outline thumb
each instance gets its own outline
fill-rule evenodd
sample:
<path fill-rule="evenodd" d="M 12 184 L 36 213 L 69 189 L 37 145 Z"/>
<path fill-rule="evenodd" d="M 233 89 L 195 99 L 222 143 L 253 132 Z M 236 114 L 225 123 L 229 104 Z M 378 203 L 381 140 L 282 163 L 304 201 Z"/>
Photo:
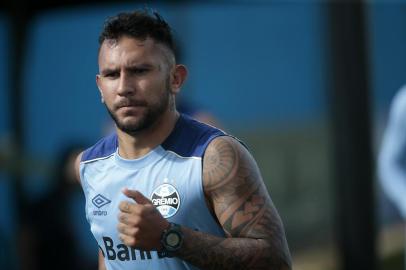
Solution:
<path fill-rule="evenodd" d="M 129 198 L 131 198 L 136 202 L 139 204 L 145 205 L 146 204 L 152 204 L 152 202 L 140 192 L 136 190 L 131 190 L 127 188 L 124 188 L 122 192 L 123 192 L 123 194 Z"/>

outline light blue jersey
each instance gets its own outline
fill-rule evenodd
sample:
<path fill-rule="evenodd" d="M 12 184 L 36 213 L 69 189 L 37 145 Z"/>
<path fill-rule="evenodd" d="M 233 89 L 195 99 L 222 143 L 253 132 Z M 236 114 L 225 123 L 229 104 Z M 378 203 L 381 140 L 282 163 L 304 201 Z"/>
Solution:
<path fill-rule="evenodd" d="M 139 191 L 149 198 L 168 221 L 183 225 L 192 229 L 218 236 L 225 237 L 224 232 L 212 216 L 206 204 L 202 183 L 202 157 L 208 145 L 214 138 L 225 135 L 222 131 L 196 121 L 182 114 L 171 133 L 163 143 L 141 158 L 133 160 L 128 160 L 119 156 L 117 135 L 115 134 L 104 138 L 83 153 L 80 165 L 80 176 L 86 199 L 86 215 L 93 234 L 104 256 L 107 269 L 139 270 L 144 269 L 197 269 L 191 265 L 177 258 L 168 258 L 155 251 L 150 252 L 137 250 L 125 246 L 119 238 L 117 228 L 119 211 L 118 206 L 121 201 L 130 199 L 124 196 L 121 190 L 125 187 Z"/>
<path fill-rule="evenodd" d="M 406 86 L 403 86 L 399 92 L 397 93 L 392 102 L 388 124 L 386 128 L 378 161 L 379 177 L 384 190 L 390 199 L 392 199 L 399 209 L 404 219 L 406 219 Z"/>

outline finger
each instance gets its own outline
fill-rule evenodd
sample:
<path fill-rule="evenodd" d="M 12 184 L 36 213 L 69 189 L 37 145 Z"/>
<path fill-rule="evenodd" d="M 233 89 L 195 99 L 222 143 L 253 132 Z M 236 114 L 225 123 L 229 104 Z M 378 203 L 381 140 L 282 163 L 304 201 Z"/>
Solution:
<path fill-rule="evenodd" d="M 127 201 L 122 201 L 121 203 L 120 201 L 119 207 L 120 211 L 124 212 L 125 213 L 129 213 L 133 212 L 135 206 L 136 205 L 132 203 Z"/>
<path fill-rule="evenodd" d="M 126 235 L 121 233 L 119 233 L 119 237 L 122 242 L 127 246 L 131 246 L 130 247 L 136 248 L 137 242 L 136 238 L 131 236 Z"/>
<path fill-rule="evenodd" d="M 124 224 L 129 225 L 129 215 L 124 213 L 119 212 L 121 213 L 118 214 L 118 218 L 119 222 Z"/>
<path fill-rule="evenodd" d="M 119 223 L 117 226 L 117 228 L 118 232 L 124 235 L 130 236 L 132 237 L 136 237 L 137 233 L 138 233 L 139 229 L 138 227 L 132 227 L 122 223 Z"/>
<path fill-rule="evenodd" d="M 121 213 L 118 214 L 118 217 L 119 223 L 122 223 L 126 225 L 137 226 L 138 226 L 140 222 L 140 218 L 137 216 L 136 216 L 126 213 L 121 212 Z"/>
<path fill-rule="evenodd" d="M 124 195 L 128 197 L 129 198 L 131 198 L 139 204 L 145 205 L 148 204 L 152 204 L 152 202 L 140 192 L 136 190 L 131 190 L 127 188 L 126 187 L 123 191 Z"/>

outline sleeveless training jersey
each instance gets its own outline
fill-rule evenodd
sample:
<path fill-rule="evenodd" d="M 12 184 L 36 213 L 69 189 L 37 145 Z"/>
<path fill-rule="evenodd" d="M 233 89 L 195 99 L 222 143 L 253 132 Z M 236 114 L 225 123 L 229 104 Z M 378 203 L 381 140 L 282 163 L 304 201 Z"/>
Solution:
<path fill-rule="evenodd" d="M 124 187 L 137 190 L 150 199 L 160 212 L 168 221 L 183 225 L 192 229 L 218 236 L 225 237 L 223 230 L 214 219 L 206 205 L 202 182 L 202 157 L 208 144 L 215 138 L 226 134 L 217 129 L 194 120 L 187 116 L 181 114 L 174 128 L 165 141 L 140 159 L 128 160 L 119 156 L 117 135 L 114 134 L 104 138 L 83 153 L 80 165 L 80 174 L 82 186 L 86 197 L 86 214 L 91 230 L 103 253 L 107 270 L 120 269 L 198 269 L 178 258 L 164 257 L 161 253 L 154 251 L 143 251 L 130 248 L 124 245 L 119 238 L 117 229 L 119 209 L 119 203 L 125 199 L 134 202 L 121 192 Z"/>

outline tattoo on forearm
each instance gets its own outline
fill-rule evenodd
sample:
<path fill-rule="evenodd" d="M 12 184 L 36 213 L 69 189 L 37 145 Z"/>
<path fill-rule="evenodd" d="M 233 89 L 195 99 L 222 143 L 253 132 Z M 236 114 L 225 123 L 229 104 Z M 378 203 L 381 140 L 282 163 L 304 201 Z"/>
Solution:
<path fill-rule="evenodd" d="M 272 203 L 262 179 L 258 168 L 254 160 L 245 148 L 238 144 L 230 138 L 222 138 L 214 140 L 206 152 L 203 167 L 204 188 L 207 197 L 213 208 L 216 215 L 228 238 L 224 239 L 187 229 L 186 235 L 194 239 L 191 243 L 185 243 L 185 247 L 179 256 L 201 268 L 214 269 L 290 269 L 290 257 L 282 224 L 278 214 Z"/>
<path fill-rule="evenodd" d="M 193 239 L 193 241 L 185 242 L 185 245 L 177 256 L 195 265 L 201 269 L 231 269 L 235 270 L 242 269 L 270 269 L 285 270 L 290 269 L 287 265 L 284 260 L 281 260 L 280 254 L 274 254 L 272 249 L 268 242 L 262 239 L 238 238 L 221 238 L 184 228 L 183 231 L 186 238 Z"/>

